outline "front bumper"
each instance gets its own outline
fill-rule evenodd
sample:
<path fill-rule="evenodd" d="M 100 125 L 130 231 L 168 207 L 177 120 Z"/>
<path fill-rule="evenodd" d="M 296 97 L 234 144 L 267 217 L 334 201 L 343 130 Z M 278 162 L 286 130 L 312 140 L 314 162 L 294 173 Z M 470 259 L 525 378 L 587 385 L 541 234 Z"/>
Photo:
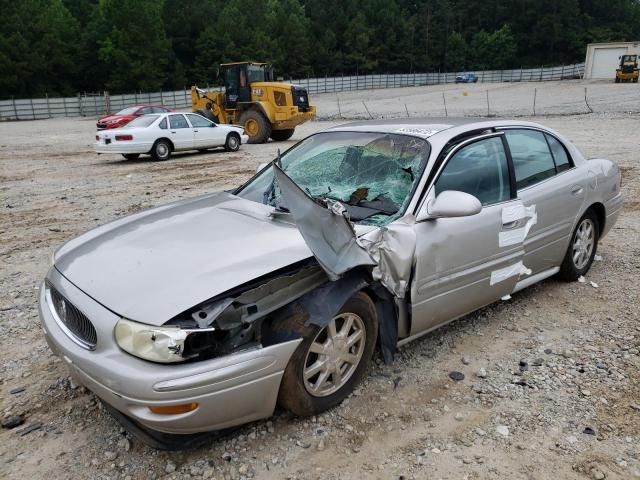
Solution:
<path fill-rule="evenodd" d="M 188 434 L 223 429 L 270 416 L 274 410 L 283 372 L 291 356 L 301 340 L 294 340 L 264 348 L 260 347 L 205 361 L 170 365 L 152 363 L 134 357 L 120 350 L 114 340 L 113 329 L 119 317 L 82 292 L 52 267 L 46 279 L 70 302 L 91 320 L 97 332 L 97 343 L 95 349 L 90 351 L 81 347 L 62 330 L 47 299 L 47 287 L 43 283 L 39 297 L 39 312 L 46 340 L 54 353 L 62 358 L 74 379 L 116 409 L 149 429 L 172 434 Z M 199 408 L 187 413 L 172 415 L 153 414 L 148 407 L 186 404 L 197 402 Z"/>
<path fill-rule="evenodd" d="M 245 134 L 242 134 L 241 137 L 241 144 L 245 144 L 249 142 L 249 136 Z"/>
<path fill-rule="evenodd" d="M 294 128 L 299 125 L 308 121 L 315 119 L 317 110 L 316 111 L 316 106 L 310 104 L 308 112 L 302 112 L 298 110 L 298 107 L 286 107 L 291 108 L 293 113 L 287 112 L 284 113 L 276 112 L 273 127 L 276 129 L 287 129 Z"/>

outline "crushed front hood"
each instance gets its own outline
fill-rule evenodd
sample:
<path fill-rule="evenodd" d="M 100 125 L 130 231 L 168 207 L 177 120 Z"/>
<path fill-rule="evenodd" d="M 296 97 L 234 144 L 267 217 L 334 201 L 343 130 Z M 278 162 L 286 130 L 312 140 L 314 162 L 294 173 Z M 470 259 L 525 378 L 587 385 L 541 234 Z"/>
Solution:
<path fill-rule="evenodd" d="M 148 324 L 161 325 L 183 311 L 239 285 L 312 256 L 304 240 L 294 225 L 270 218 L 273 208 L 225 193 L 216 193 L 152 209 L 116 221 L 93 230 L 67 243 L 56 254 L 55 267 L 70 281 L 101 304 L 118 314 L 130 319 Z"/>

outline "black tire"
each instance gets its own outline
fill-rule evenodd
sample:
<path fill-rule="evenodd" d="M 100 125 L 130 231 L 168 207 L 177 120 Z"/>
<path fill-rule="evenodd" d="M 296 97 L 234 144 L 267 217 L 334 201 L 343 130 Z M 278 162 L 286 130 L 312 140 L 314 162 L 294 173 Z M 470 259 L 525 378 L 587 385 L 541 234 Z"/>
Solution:
<path fill-rule="evenodd" d="M 639 78 L 638 80 L 638 78 L 635 78 L 631 81 L 634 83 L 638 83 Z"/>
<path fill-rule="evenodd" d="M 560 268 L 558 276 L 565 281 L 575 281 L 581 276 L 586 274 L 589 270 L 596 254 L 600 230 L 599 222 L 597 216 L 593 210 L 589 209 L 580 219 L 572 235 L 570 243 Z M 592 228 L 592 245 L 589 252 L 578 258 L 577 264 L 575 258 L 580 249 L 579 245 L 587 243 L 580 240 L 581 230 L 585 224 L 590 224 Z"/>
<path fill-rule="evenodd" d="M 266 142 L 271 135 L 272 131 L 271 126 L 268 120 L 261 112 L 254 110 L 248 110 L 241 115 L 239 124 L 245 128 L 245 132 L 249 137 L 248 143 L 253 144 Z"/>
<path fill-rule="evenodd" d="M 620 80 L 617 76 L 615 79 L 615 83 L 620 83 Z"/>
<path fill-rule="evenodd" d="M 295 132 L 295 128 L 292 129 L 276 130 L 271 131 L 271 139 L 275 141 L 285 141 L 291 138 Z"/>
<path fill-rule="evenodd" d="M 224 147 L 226 151 L 231 152 L 235 152 L 239 150 L 241 144 L 241 140 L 239 135 L 235 133 L 228 133 Z"/>
<path fill-rule="evenodd" d="M 291 358 L 285 370 L 278 395 L 278 404 L 299 416 L 309 416 L 325 411 L 341 403 L 353 390 L 367 372 L 376 343 L 378 328 L 375 306 L 369 297 L 364 292 L 358 292 L 345 303 L 336 317 L 336 327 L 341 320 L 341 328 L 345 329 L 346 319 L 342 319 L 339 314 L 353 313 L 360 321 L 360 328 L 364 330 L 364 340 L 361 345 L 357 342 L 346 351 L 347 354 L 356 356 L 361 347 L 362 353 L 354 367 L 343 364 L 337 368 L 346 367 L 343 372 L 348 376 L 336 391 L 324 393 L 320 396 L 311 394 L 307 387 L 303 376 L 305 368 L 313 365 L 315 361 L 319 361 L 322 355 L 310 352 L 311 345 L 324 334 L 328 338 L 328 327 L 322 328 L 312 325 L 304 326 L 304 315 L 299 315 L 283 321 L 283 325 L 273 326 L 279 330 L 275 332 L 276 338 L 279 334 L 284 339 L 290 339 L 293 331 L 302 335 L 303 339 Z M 333 372 L 325 378 L 331 378 L 331 383 L 335 382 Z M 317 383 L 321 383 L 319 379 L 321 372 L 316 377 L 311 375 L 310 380 L 317 377 Z M 352 320 L 354 325 L 359 320 Z"/>
<path fill-rule="evenodd" d="M 123 157 L 128 160 L 135 160 L 139 158 L 140 154 L 122 154 Z"/>
<path fill-rule="evenodd" d="M 154 144 L 152 148 L 150 153 L 152 157 L 155 161 L 164 161 L 168 160 L 171 156 L 172 150 L 172 144 L 168 140 L 164 139 L 158 139 Z"/>

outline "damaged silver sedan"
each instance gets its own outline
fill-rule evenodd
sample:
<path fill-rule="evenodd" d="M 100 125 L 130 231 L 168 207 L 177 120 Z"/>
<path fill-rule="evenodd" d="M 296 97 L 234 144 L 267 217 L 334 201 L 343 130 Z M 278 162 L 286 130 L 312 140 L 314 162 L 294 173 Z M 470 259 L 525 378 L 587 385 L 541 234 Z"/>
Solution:
<path fill-rule="evenodd" d="M 557 133 L 531 122 L 444 119 L 371 122 L 336 127 L 310 136 L 282 154 L 235 191 L 215 193 L 158 207 L 104 225 L 64 244 L 57 252 L 40 292 L 40 313 L 48 344 L 64 360 L 75 380 L 95 392 L 125 425 L 156 446 L 187 446 L 196 433 L 223 429 L 270 416 L 278 404 L 301 416 L 318 413 L 339 404 L 363 377 L 377 344 L 385 362 L 391 362 L 397 347 L 459 317 L 553 275 L 572 281 L 589 271 L 600 238 L 610 230 L 623 206 L 618 165 L 608 160 L 586 160 L 576 147 Z"/>

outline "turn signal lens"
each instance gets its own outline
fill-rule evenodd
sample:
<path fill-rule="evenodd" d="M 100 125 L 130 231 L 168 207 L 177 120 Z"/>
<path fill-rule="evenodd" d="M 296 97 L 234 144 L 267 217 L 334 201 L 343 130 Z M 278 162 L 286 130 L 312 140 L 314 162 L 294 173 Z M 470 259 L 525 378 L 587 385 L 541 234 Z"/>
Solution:
<path fill-rule="evenodd" d="M 188 404 L 165 406 L 150 406 L 148 407 L 151 412 L 156 414 L 167 415 L 173 415 L 185 413 L 192 411 L 198 408 L 198 403 L 194 402 Z"/>
<path fill-rule="evenodd" d="M 133 140 L 133 136 L 131 135 L 116 135 L 115 138 L 116 141 L 128 141 Z"/>

